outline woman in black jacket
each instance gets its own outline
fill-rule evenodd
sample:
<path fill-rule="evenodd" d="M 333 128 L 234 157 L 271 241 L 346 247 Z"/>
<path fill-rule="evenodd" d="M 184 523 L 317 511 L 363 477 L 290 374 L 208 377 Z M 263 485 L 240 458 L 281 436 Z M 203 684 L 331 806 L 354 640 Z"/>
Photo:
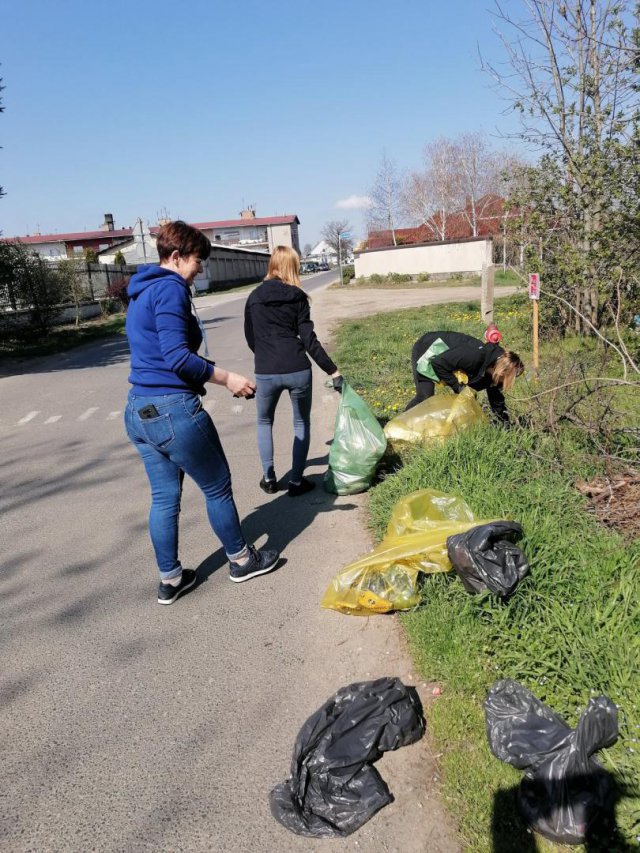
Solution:
<path fill-rule="evenodd" d="M 429 360 L 430 365 L 437 377 L 456 393 L 460 392 L 463 386 L 454 373 L 461 372 L 467 375 L 466 385 L 477 391 L 486 390 L 490 406 L 495 417 L 503 423 L 509 424 L 509 416 L 506 407 L 503 391 L 511 388 L 515 380 L 524 370 L 524 365 L 517 354 L 492 343 L 485 343 L 471 336 L 456 332 L 437 331 L 425 333 L 414 345 L 412 351 L 412 365 L 416 394 L 407 406 L 406 411 L 433 395 L 435 390 L 434 381 L 418 371 L 418 362 L 431 346 L 440 338 L 448 348 Z"/>
<path fill-rule="evenodd" d="M 299 270 L 300 264 L 298 254 L 289 247 L 279 246 L 273 251 L 265 281 L 250 294 L 245 306 L 245 338 L 255 357 L 258 447 L 263 469 L 260 487 L 269 494 L 277 492 L 277 480 L 274 467 L 272 428 L 277 403 L 283 391 L 287 389 L 292 403 L 294 430 L 293 457 L 288 493 L 293 498 L 314 489 L 314 484 L 303 477 L 310 440 L 310 417 L 312 397 L 311 365 L 306 353 L 333 379 L 334 389 L 341 390 L 342 378 L 336 366 L 317 339 L 310 316 L 309 298 L 300 285 Z"/>

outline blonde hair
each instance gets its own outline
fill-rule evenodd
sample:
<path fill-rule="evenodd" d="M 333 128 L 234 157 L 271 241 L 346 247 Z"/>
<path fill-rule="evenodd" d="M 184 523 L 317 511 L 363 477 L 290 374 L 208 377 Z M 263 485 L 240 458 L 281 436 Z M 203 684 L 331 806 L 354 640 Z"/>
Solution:
<path fill-rule="evenodd" d="M 278 279 L 285 283 L 290 285 L 300 287 L 300 279 L 299 275 L 300 267 L 300 262 L 299 257 L 296 251 L 289 247 L 280 245 L 275 248 L 271 256 L 265 281 L 272 279 Z"/>
<path fill-rule="evenodd" d="M 514 380 L 524 372 L 524 364 L 518 355 L 511 351 L 504 351 L 492 366 L 488 370 L 491 376 L 493 385 L 498 386 L 507 391 L 513 386 Z"/>

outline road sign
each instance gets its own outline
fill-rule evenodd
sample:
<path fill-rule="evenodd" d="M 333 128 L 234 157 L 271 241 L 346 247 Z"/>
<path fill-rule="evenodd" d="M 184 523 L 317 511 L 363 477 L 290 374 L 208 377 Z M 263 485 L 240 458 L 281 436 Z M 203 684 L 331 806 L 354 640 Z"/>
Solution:
<path fill-rule="evenodd" d="M 351 232 L 341 232 L 340 234 L 339 232 L 339 237 L 342 239 L 350 238 L 351 236 Z"/>
<path fill-rule="evenodd" d="M 529 276 L 529 298 L 533 300 L 540 300 L 540 275 L 536 273 L 531 273 Z"/>

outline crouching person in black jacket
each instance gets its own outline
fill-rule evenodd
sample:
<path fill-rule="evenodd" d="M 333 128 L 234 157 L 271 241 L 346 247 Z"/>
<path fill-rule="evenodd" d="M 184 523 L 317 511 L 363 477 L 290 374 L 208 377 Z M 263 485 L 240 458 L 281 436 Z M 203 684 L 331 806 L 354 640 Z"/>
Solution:
<path fill-rule="evenodd" d="M 515 380 L 525 369 L 519 356 L 515 353 L 504 349 L 497 344 L 485 343 L 471 336 L 456 332 L 436 331 L 426 333 L 414 345 L 412 351 L 412 364 L 416 393 L 405 409 L 410 409 L 434 394 L 435 384 L 433 380 L 418 371 L 418 363 L 432 345 L 440 338 L 448 348 L 430 359 L 429 363 L 436 376 L 456 393 L 460 392 L 464 386 L 456 377 L 455 372 L 463 372 L 468 378 L 466 384 L 475 391 L 486 390 L 492 412 L 499 421 L 505 424 L 510 423 L 503 392 L 511 388 Z"/>

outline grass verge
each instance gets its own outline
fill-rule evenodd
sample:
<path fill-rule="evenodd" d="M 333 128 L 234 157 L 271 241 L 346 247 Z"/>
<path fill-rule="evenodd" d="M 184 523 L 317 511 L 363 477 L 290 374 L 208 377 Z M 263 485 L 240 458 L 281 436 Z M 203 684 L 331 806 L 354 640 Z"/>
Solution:
<path fill-rule="evenodd" d="M 640 541 L 625 544 L 618 534 L 602 529 L 587 511 L 585 499 L 571 486 L 573 476 L 597 469 L 599 464 L 574 434 L 544 434 L 528 429 L 501 430 L 486 426 L 431 449 L 415 449 L 404 458 L 402 467 L 371 491 L 369 504 L 373 529 L 381 536 L 395 501 L 417 488 L 430 487 L 461 495 L 479 516 L 515 518 L 525 529 L 524 549 L 530 559 L 531 573 L 505 605 L 485 596 L 469 597 L 454 574 L 425 577 L 422 589 L 423 603 L 417 611 L 401 616 L 416 663 L 425 678 L 443 683 L 443 693 L 427 711 L 431 733 L 442 759 L 443 796 L 457 819 L 465 848 L 476 853 L 559 849 L 529 835 L 518 816 L 514 795 L 522 774 L 492 758 L 486 742 L 482 702 L 489 686 L 499 678 L 510 677 L 520 681 L 574 725 L 591 695 L 603 692 L 619 705 L 621 737 L 615 746 L 600 756 L 617 778 L 622 796 L 616 808 L 619 831 L 588 846 L 588 850 L 634 850 L 640 833 L 640 686 L 637 675 L 640 656 L 640 603 L 635 575 L 640 563 Z M 379 418 L 390 417 L 412 394 L 409 360 L 412 343 L 428 328 L 454 328 L 480 335 L 476 304 L 405 311 L 346 324 L 338 331 L 336 359 L 352 384 L 367 397 Z M 507 340 L 516 342 L 525 354 L 526 305 L 512 299 L 496 303 L 496 319 Z M 552 342 L 541 353 L 552 363 Z"/>
<path fill-rule="evenodd" d="M 352 278 L 346 286 L 353 288 L 380 289 L 431 289 L 441 287 L 479 286 L 481 282 L 481 275 L 457 275 L 444 279 L 430 279 L 422 280 L 418 277 L 410 277 L 406 280 L 401 276 L 390 274 L 385 276 L 379 275 L 364 277 Z M 497 271 L 495 277 L 496 286 L 522 285 L 521 280 L 512 272 L 508 270 L 506 272 Z M 337 287 L 341 285 L 337 282 L 330 287 Z"/>
<path fill-rule="evenodd" d="M 67 325 L 56 327 L 50 331 L 45 337 L 32 339 L 7 337 L 0 340 L 0 359 L 17 358 L 29 358 L 54 354 L 71 349 L 101 338 L 123 333 L 126 315 L 122 313 L 104 318 L 88 321 L 77 327 L 73 325 Z"/>

